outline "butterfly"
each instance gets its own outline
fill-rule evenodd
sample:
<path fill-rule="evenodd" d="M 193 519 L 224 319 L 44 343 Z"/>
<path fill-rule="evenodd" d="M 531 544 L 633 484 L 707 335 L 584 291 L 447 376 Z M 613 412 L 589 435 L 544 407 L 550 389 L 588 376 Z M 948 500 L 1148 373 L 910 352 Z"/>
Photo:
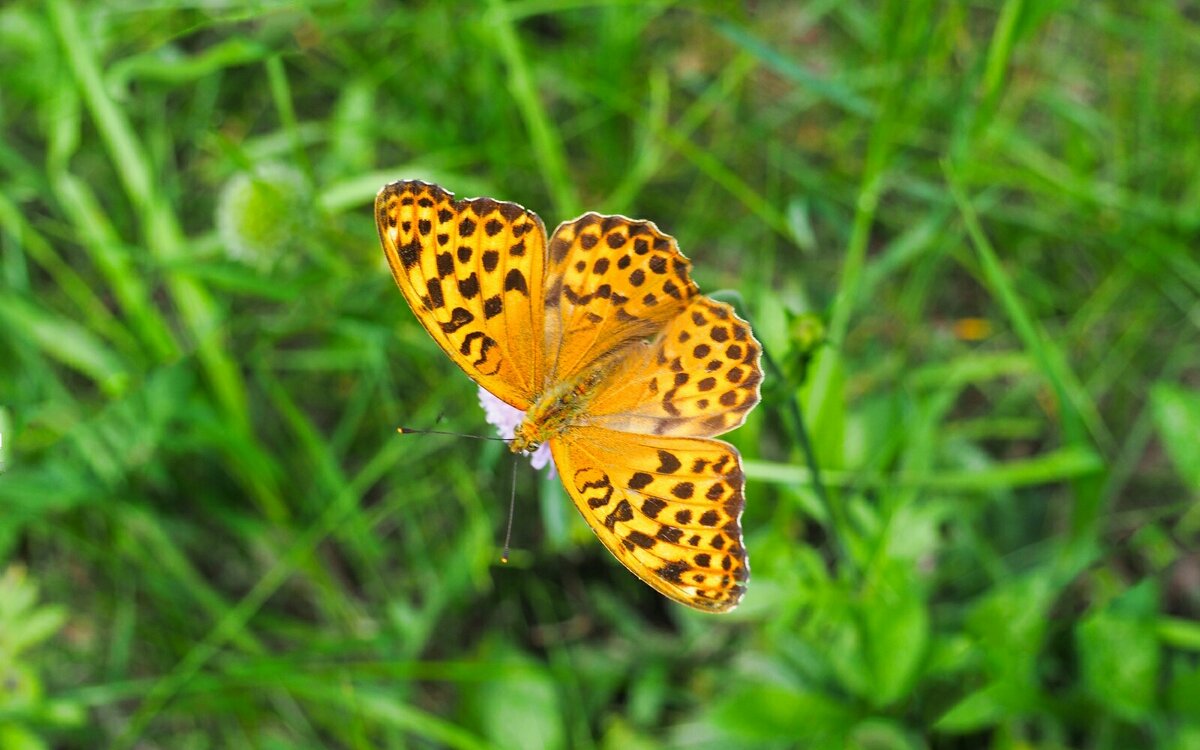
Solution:
<path fill-rule="evenodd" d="M 525 414 L 509 446 L 513 452 L 529 452 L 547 442 L 567 493 L 603 545 L 638 578 L 674 601 L 708 612 L 726 612 L 740 603 L 750 571 L 739 522 L 744 505 L 744 478 L 739 453 L 732 445 L 711 438 L 741 425 L 759 399 L 761 345 L 730 306 L 699 294 L 676 242 L 651 222 L 589 212 L 559 225 L 548 240 L 541 218 L 518 204 L 484 197 L 458 200 L 442 187 L 420 181 L 399 181 L 382 188 L 375 201 L 377 229 L 392 275 L 416 317 L 449 357 L 480 386 Z"/>

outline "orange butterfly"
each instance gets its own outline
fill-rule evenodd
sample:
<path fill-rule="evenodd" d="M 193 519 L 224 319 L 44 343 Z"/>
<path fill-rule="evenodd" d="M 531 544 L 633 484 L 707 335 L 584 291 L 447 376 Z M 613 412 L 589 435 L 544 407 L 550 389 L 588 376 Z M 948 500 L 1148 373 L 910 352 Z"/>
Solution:
<path fill-rule="evenodd" d="M 741 425 L 759 399 L 761 345 L 728 305 L 700 295 L 675 240 L 649 222 L 589 213 L 559 226 L 548 241 L 540 217 L 517 204 L 485 198 L 457 200 L 445 189 L 419 181 L 400 181 L 382 188 L 375 201 L 377 228 L 394 277 L 415 315 L 438 344 L 480 386 L 526 414 L 510 445 L 512 452 L 528 452 L 547 442 L 568 494 L 599 539 L 630 571 L 668 598 L 700 610 L 724 613 L 739 604 L 750 571 L 739 524 L 744 502 L 744 478 L 737 449 L 712 437 Z"/>

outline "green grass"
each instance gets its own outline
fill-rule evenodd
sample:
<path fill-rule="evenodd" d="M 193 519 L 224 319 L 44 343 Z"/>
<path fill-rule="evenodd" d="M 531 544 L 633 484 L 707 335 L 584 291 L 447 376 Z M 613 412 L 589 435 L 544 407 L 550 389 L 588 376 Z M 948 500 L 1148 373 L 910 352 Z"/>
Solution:
<path fill-rule="evenodd" d="M 697 3 L 544 0 L 435 3 L 112 3 L 10 2 L 0 13 L 0 748 L 502 748 L 1191 748 L 1200 743 L 1200 472 L 1200 14 L 1188 3 L 952 1 Z M 704 291 L 730 290 L 777 366 L 749 423 L 731 436 L 747 461 L 746 539 L 754 571 L 743 606 L 727 617 L 700 616 L 666 601 L 623 570 L 589 534 L 558 484 L 520 466 L 512 562 L 499 565 L 512 462 L 500 444 L 394 434 L 398 424 L 487 432 L 473 388 L 415 322 L 384 266 L 370 211 L 376 189 L 396 178 L 428 178 L 460 194 L 519 201 L 553 224 L 588 209 L 651 219 L 678 238 Z"/>

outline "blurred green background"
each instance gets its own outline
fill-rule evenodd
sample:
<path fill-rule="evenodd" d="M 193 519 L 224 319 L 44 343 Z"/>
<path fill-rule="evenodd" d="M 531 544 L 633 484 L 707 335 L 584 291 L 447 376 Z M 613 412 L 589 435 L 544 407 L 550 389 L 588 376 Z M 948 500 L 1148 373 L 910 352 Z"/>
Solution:
<path fill-rule="evenodd" d="M 1200 8 L 1190 2 L 916 0 L 712 3 L 551 0 L 407 3 L 9 2 L 0 21 L 0 749 L 43 748 L 1066 748 L 1200 748 Z M 670 603 L 628 574 L 592 537 L 557 484 L 520 464 L 512 563 L 498 565 L 512 462 L 502 445 L 437 436 L 397 437 L 396 425 L 488 432 L 472 386 L 417 325 L 384 266 L 370 207 L 378 187 L 400 177 L 432 180 L 459 194 L 520 201 L 551 225 L 589 209 L 651 219 L 679 239 L 703 291 L 731 290 L 774 360 L 761 405 L 733 439 L 747 461 L 746 539 L 754 570 L 743 605 L 730 616 L 704 616 Z"/>

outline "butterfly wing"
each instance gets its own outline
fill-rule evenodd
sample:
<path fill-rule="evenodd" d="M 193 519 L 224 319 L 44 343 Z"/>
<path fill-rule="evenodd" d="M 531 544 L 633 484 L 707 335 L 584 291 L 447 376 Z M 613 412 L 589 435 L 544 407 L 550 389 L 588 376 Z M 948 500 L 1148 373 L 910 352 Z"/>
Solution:
<path fill-rule="evenodd" d="M 550 382 L 564 381 L 632 345 L 655 335 L 671 320 L 681 313 L 698 291 L 689 277 L 690 263 L 679 250 L 674 239 L 664 234 L 651 222 L 589 213 L 559 226 L 550 239 L 547 256 L 545 333 L 544 344 Z"/>
<path fill-rule="evenodd" d="M 719 440 L 641 435 L 585 426 L 572 428 L 550 442 L 555 463 L 568 494 L 602 543 L 635 575 L 667 597 L 694 608 L 711 612 L 725 612 L 738 605 L 750 571 L 739 524 L 744 501 L 744 481 L 739 454 L 732 446 Z"/>
<path fill-rule="evenodd" d="M 589 408 L 589 424 L 615 430 L 658 435 L 713 437 L 742 425 L 748 412 L 760 401 L 759 386 L 763 376 L 760 363 L 761 346 L 753 336 L 749 324 L 739 318 L 729 305 L 696 295 L 682 313 L 673 318 L 656 338 L 631 348 L 608 377 L 599 382 Z"/>
<path fill-rule="evenodd" d="M 541 389 L 545 377 L 542 348 L 545 247 L 545 228 L 537 215 L 516 204 L 484 198 L 457 200 L 445 189 L 419 181 L 401 181 L 385 186 L 378 194 L 375 205 L 378 233 L 393 276 L 414 314 L 438 344 L 472 379 L 502 400 L 519 409 L 527 409 Z"/>
<path fill-rule="evenodd" d="M 599 372 L 584 418 L 550 443 L 556 466 L 574 503 L 604 545 L 633 573 L 667 597 L 700 610 L 722 612 L 737 606 L 750 573 L 738 523 L 745 497 L 739 453 L 727 443 L 706 438 L 736 427 L 759 399 L 761 347 L 728 306 L 701 296 L 689 276 L 690 264 L 673 240 L 652 223 L 590 213 L 559 226 L 550 239 L 547 254 L 545 348 L 550 379 L 564 381 L 584 372 Z"/>

